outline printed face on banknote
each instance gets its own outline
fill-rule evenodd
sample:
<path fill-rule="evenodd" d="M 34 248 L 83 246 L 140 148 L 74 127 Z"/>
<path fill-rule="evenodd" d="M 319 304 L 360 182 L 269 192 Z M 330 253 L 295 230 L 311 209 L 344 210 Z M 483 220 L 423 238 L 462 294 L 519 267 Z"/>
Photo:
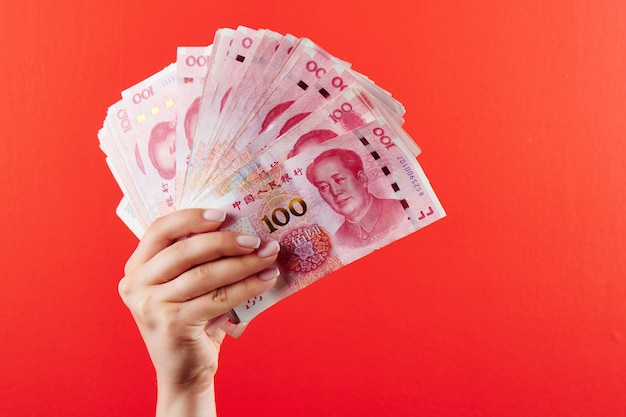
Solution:
<path fill-rule="evenodd" d="M 191 104 L 187 110 L 185 115 L 184 122 L 184 127 L 185 135 L 189 149 L 192 149 L 193 143 L 193 138 L 198 117 L 201 97 L 197 97 Z"/>
<path fill-rule="evenodd" d="M 344 216 L 351 221 L 358 221 L 366 212 L 372 197 L 367 188 L 368 181 L 364 171 L 361 159 L 355 152 L 343 149 L 331 149 L 320 154 L 307 168 L 307 177 L 311 183 L 315 185 L 324 201 L 336 212 Z"/>
<path fill-rule="evenodd" d="M 338 135 L 336 133 L 330 130 L 326 129 L 317 129 L 310 131 L 303 135 L 297 140 L 292 149 L 288 154 L 288 158 L 291 158 L 304 151 L 308 149 L 314 148 L 318 145 L 327 140 L 335 137 Z"/>
<path fill-rule="evenodd" d="M 151 162 L 157 170 L 160 176 L 164 179 L 171 179 L 175 177 L 176 173 L 176 136 L 175 123 L 169 122 L 161 122 L 154 126 L 151 132 L 148 145 L 149 155 Z"/>

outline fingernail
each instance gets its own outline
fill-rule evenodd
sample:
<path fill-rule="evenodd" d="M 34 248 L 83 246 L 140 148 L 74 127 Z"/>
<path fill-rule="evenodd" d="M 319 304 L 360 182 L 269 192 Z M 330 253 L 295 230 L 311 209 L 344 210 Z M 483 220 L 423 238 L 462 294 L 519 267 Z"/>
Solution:
<path fill-rule="evenodd" d="M 235 239 L 238 245 L 245 248 L 252 248 L 254 249 L 259 248 L 261 242 L 259 237 L 251 235 L 238 235 Z"/>
<path fill-rule="evenodd" d="M 271 256 L 279 252 L 280 248 L 279 242 L 272 240 L 265 242 L 262 247 L 259 248 L 256 253 L 258 257 L 262 257 L 262 258 Z"/>
<path fill-rule="evenodd" d="M 224 211 L 220 210 L 213 209 L 209 209 L 203 212 L 203 218 L 208 221 L 221 222 L 225 221 L 226 214 Z"/>
<path fill-rule="evenodd" d="M 258 274 L 258 279 L 264 281 L 272 280 L 280 275 L 280 270 L 277 268 L 272 268 L 264 270 Z"/>

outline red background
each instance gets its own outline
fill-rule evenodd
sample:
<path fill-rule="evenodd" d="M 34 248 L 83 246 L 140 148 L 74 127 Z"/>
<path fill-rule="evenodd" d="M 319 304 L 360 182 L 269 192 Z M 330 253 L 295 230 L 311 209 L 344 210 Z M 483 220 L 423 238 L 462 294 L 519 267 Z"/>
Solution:
<path fill-rule="evenodd" d="M 95 138 L 109 105 L 117 100 L 119 92 L 174 60 L 176 45 L 210 44 L 216 28 L 243 25 L 309 37 L 393 93 L 408 108 L 406 128 L 424 150 L 420 159 L 449 217 L 339 272 L 270 309 L 254 321 L 240 340 L 226 340 L 217 381 L 218 408 L 222 416 L 529 416 L 626 416 L 626 3 L 621 0 L 489 0 L 467 1 L 388 0 L 379 3 L 284 0 L 270 4 L 251 0 L 217 2 L 180 0 L 175 2 L 5 0 L 0 3 L 0 165 L 2 172 L 0 263 L 0 414 L 8 416 L 152 416 L 155 396 L 153 371 L 141 340 L 115 289 L 125 261 L 137 241 L 113 213 L 121 194 L 107 168 Z"/>

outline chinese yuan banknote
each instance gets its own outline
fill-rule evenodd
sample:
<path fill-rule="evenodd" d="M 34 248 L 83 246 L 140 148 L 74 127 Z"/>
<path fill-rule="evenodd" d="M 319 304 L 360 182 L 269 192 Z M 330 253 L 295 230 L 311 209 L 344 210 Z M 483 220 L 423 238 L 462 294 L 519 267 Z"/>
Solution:
<path fill-rule="evenodd" d="M 228 214 L 222 229 L 259 236 L 263 241 L 274 240 L 281 244 L 277 265 L 281 274 L 272 289 L 238 306 L 210 324 L 237 338 L 254 318 L 268 308 L 323 277 L 444 217 L 445 212 L 416 158 L 422 151 L 401 126 L 406 116 L 404 107 L 386 90 L 310 40 L 267 30 L 219 28 L 211 45 L 178 47 L 175 62 L 122 92 L 120 100 L 109 108 L 98 138 L 107 163 L 124 196 L 115 212 L 139 239 L 156 218 L 181 208 L 220 208 Z"/>

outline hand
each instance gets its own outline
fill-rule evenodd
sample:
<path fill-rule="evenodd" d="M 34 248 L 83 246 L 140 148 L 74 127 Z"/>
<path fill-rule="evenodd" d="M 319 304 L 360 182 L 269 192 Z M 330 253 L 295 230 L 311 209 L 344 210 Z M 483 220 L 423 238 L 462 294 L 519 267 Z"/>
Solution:
<path fill-rule="evenodd" d="M 261 245 L 259 237 L 217 230 L 225 216 L 223 212 L 216 210 L 186 209 L 159 218 L 151 225 L 125 266 L 125 275 L 119 283 L 119 293 L 135 320 L 156 370 L 158 389 L 157 416 L 174 415 L 214 415 L 213 379 L 218 367 L 218 353 L 225 333 L 220 330 L 204 331 L 208 323 L 238 305 L 272 287 L 279 272 L 272 264 L 276 260 L 279 246 L 274 240 Z"/>

